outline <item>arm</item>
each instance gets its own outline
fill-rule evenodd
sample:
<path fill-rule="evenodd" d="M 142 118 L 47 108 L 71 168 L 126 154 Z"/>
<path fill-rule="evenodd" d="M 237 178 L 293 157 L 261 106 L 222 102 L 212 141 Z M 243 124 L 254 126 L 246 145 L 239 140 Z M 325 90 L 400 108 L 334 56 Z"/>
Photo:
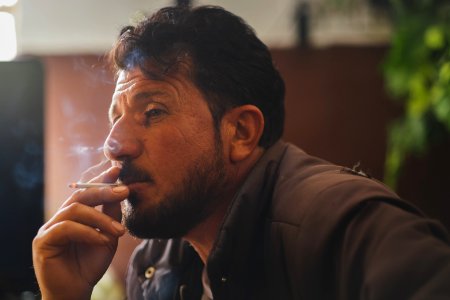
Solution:
<path fill-rule="evenodd" d="M 446 299 L 450 296 L 450 249 L 448 235 L 443 226 L 436 222 L 416 215 L 381 201 L 369 201 L 358 213 L 348 226 L 345 232 L 338 270 L 339 285 L 342 298 L 355 299 Z"/>
<path fill-rule="evenodd" d="M 93 288 L 106 271 L 111 262 L 117 248 L 118 238 L 124 234 L 125 230 L 121 224 L 117 222 L 121 219 L 120 202 L 126 198 L 129 192 L 127 188 L 122 186 L 121 188 L 112 188 L 108 187 L 79 190 L 67 199 L 55 215 L 47 223 L 42 226 L 33 242 L 33 262 L 37 279 L 42 293 L 42 299 L 46 300 L 57 299 L 89 299 Z M 120 171 L 118 167 L 112 167 L 93 181 L 111 182 L 115 181 Z M 94 208 L 99 205 L 103 205 L 103 212 Z"/>

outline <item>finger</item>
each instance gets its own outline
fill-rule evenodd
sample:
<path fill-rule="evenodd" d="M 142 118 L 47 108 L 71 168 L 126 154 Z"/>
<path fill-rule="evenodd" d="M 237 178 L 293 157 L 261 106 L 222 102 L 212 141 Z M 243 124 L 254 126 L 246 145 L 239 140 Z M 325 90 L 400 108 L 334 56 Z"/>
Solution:
<path fill-rule="evenodd" d="M 109 246 L 117 241 L 117 237 L 112 237 L 107 234 L 97 230 L 95 228 L 69 220 L 66 220 L 61 222 L 54 224 L 46 230 L 40 232 L 33 243 L 34 246 L 42 249 L 47 246 L 60 247 L 72 243 L 84 243 L 98 245 L 105 245 Z"/>
<path fill-rule="evenodd" d="M 116 165 L 109 168 L 103 172 L 99 175 L 91 179 L 89 182 L 96 182 L 113 183 L 117 181 L 121 168 L 118 166 Z"/>
<path fill-rule="evenodd" d="M 101 231 L 102 232 L 106 232 L 112 235 L 117 236 L 123 235 L 125 231 L 124 227 L 115 220 L 109 216 L 93 208 L 76 202 L 60 210 L 44 225 L 42 229 L 45 230 L 57 224 L 65 221 L 69 221 L 79 223 Z"/>
<path fill-rule="evenodd" d="M 89 170 L 84 172 L 81 178 L 81 182 L 98 183 L 113 183 L 117 181 L 121 168 L 120 166 L 116 164 L 116 165 L 109 167 L 109 168 L 98 175 L 94 177 L 90 176 L 90 179 L 86 179 L 87 176 L 86 173 L 90 173 Z M 93 168 L 97 167 L 98 166 L 94 166 Z"/>
<path fill-rule="evenodd" d="M 91 183 L 94 182 L 99 182 L 112 183 L 116 181 L 119 175 L 121 169 L 119 166 L 115 165 L 110 167 L 109 168 L 98 175 L 86 181 Z"/>
<path fill-rule="evenodd" d="M 107 187 L 91 188 L 78 190 L 71 195 L 62 205 L 61 208 L 68 206 L 73 203 L 77 202 L 93 207 L 100 205 L 106 204 L 117 203 L 124 200 L 129 195 L 129 191 L 128 187 L 124 185 L 119 185 L 121 186 Z"/>
<path fill-rule="evenodd" d="M 111 161 L 107 159 L 104 159 L 97 164 L 93 166 L 90 167 L 81 174 L 80 180 L 83 182 L 85 182 L 91 179 L 92 178 L 97 176 L 103 172 L 108 168 L 111 166 Z"/>

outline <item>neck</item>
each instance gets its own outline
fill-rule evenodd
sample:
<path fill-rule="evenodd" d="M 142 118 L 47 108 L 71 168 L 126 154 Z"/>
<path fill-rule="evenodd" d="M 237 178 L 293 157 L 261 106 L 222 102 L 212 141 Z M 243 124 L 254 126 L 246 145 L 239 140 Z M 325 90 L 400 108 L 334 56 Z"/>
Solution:
<path fill-rule="evenodd" d="M 229 205 L 231 201 L 231 198 L 227 201 L 222 201 L 219 207 L 217 207 L 211 215 L 203 222 L 198 225 L 193 229 L 184 237 L 194 248 L 200 257 L 203 263 L 206 264 L 208 258 L 218 234 Z"/>
<path fill-rule="evenodd" d="M 260 149 L 259 151 L 255 151 L 244 164 L 242 164 L 238 167 L 236 167 L 235 172 L 231 172 L 234 183 L 230 185 L 234 187 L 230 192 L 226 193 L 227 196 L 222 199 L 205 221 L 201 223 L 191 230 L 184 238 L 186 240 L 192 245 L 205 265 L 219 233 L 220 228 L 224 220 L 226 214 L 235 194 L 242 184 L 250 171 L 262 155 L 263 151 Z"/>

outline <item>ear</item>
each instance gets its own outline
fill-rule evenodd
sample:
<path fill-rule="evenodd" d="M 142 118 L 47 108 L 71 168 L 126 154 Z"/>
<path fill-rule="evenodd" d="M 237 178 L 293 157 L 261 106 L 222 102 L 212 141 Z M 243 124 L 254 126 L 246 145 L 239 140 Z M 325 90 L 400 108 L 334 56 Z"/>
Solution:
<path fill-rule="evenodd" d="M 229 148 L 229 159 L 234 163 L 242 161 L 249 157 L 256 150 L 264 128 L 264 118 L 262 112 L 255 105 L 244 105 L 233 108 L 224 115 L 222 125 L 224 125 L 226 130 L 224 133 L 227 137 Z"/>

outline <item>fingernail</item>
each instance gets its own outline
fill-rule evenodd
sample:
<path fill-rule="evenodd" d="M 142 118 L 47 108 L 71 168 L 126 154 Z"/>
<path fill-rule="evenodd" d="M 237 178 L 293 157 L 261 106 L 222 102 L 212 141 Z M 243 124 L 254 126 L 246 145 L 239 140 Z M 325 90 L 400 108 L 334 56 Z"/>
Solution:
<path fill-rule="evenodd" d="M 111 161 L 111 165 L 114 167 L 116 167 L 121 169 L 122 167 L 122 163 L 118 161 Z"/>
<path fill-rule="evenodd" d="M 126 231 L 125 230 L 124 226 L 120 223 L 119 223 L 116 221 L 112 221 L 112 224 L 115 229 L 120 232 Z"/>
<path fill-rule="evenodd" d="M 114 187 L 113 186 L 112 191 L 115 193 L 122 193 L 128 190 L 128 188 L 126 186 L 122 185 Z"/>

